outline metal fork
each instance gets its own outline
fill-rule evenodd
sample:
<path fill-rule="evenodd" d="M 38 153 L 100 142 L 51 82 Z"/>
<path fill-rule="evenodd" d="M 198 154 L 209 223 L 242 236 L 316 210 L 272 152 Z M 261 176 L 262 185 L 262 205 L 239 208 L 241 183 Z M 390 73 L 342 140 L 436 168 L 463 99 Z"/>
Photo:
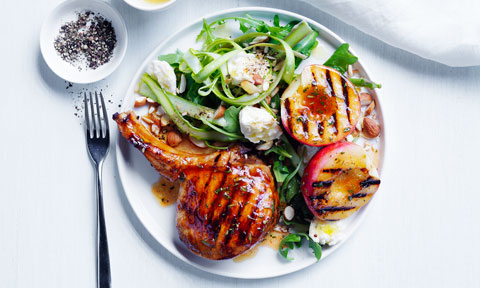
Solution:
<path fill-rule="evenodd" d="M 102 93 L 95 92 L 95 97 L 92 96 L 92 92 L 89 92 L 89 98 L 84 91 L 85 120 L 86 124 L 86 136 L 88 152 L 95 166 L 97 187 L 96 191 L 97 201 L 97 219 L 96 272 L 97 288 L 111 288 L 110 264 L 105 221 L 104 212 L 102 190 L 102 169 L 104 160 L 109 150 L 109 144 L 110 140 L 109 133 L 108 117 L 104 100 Z M 103 120 L 101 115 L 103 111 Z M 94 98 L 96 103 L 94 106 Z M 100 106 L 99 97 L 101 102 Z"/>

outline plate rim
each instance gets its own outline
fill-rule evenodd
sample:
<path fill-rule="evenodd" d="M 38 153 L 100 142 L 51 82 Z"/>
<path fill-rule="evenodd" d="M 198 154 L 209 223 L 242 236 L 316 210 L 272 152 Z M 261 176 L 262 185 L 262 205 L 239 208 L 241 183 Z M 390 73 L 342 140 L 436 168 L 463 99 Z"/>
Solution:
<path fill-rule="evenodd" d="M 317 262 L 313 256 L 311 261 L 306 261 L 301 265 L 292 266 L 292 269 L 287 272 L 282 271 L 270 273 L 263 275 L 245 275 L 216 270 L 215 268 L 205 267 L 190 260 L 178 251 L 173 243 L 165 243 L 158 238 L 155 231 L 152 232 L 151 225 L 146 225 L 150 220 L 137 210 L 143 206 L 139 201 L 134 200 L 125 189 L 126 185 L 122 176 L 122 168 L 119 160 L 122 156 L 121 146 L 121 142 L 125 141 L 117 130 L 116 150 L 115 153 L 117 170 L 124 193 L 132 209 L 139 221 L 157 243 L 179 259 L 192 266 L 206 272 L 216 275 L 233 278 L 242 279 L 265 279 L 285 275 L 302 270 Z M 136 85 L 136 81 L 150 60 L 174 38 L 191 27 L 206 19 L 210 19 L 220 17 L 225 14 L 236 13 L 259 12 L 263 12 L 285 16 L 303 20 L 318 27 L 330 37 L 339 45 L 346 42 L 335 33 L 323 25 L 312 19 L 299 14 L 281 9 L 266 7 L 249 6 L 226 9 L 196 18 L 182 27 L 155 46 L 138 67 L 123 97 L 121 111 L 124 112 L 126 107 L 126 101 L 130 96 Z M 382 128 L 382 135 L 380 139 L 380 160 L 377 168 L 380 175 L 383 174 L 385 160 L 386 134 L 384 131 L 385 121 L 383 114 L 381 101 L 379 95 L 378 89 L 373 89 L 374 93 L 374 98 L 378 108 L 377 112 Z M 370 201 L 357 212 L 357 220 L 352 225 L 350 229 L 350 235 L 353 235 L 364 219 L 369 206 L 375 196 Z M 322 260 L 344 244 L 351 237 L 349 236 L 338 244 L 328 248 L 329 253 L 322 256 Z M 359 60 L 358 62 L 362 68 L 362 72 L 368 79 L 372 79 L 364 64 Z M 351 47 L 349 49 L 354 55 L 359 56 Z"/>

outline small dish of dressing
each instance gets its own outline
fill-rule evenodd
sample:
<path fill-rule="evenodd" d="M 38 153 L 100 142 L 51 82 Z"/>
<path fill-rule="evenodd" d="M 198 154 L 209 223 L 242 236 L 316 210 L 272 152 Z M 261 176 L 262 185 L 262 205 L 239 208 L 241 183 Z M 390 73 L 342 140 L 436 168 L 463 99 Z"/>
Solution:
<path fill-rule="evenodd" d="M 176 2 L 176 0 L 124 0 L 126 3 L 135 8 L 140 10 L 149 11 L 157 11 L 166 9 L 166 8 L 171 6 L 172 4 Z"/>

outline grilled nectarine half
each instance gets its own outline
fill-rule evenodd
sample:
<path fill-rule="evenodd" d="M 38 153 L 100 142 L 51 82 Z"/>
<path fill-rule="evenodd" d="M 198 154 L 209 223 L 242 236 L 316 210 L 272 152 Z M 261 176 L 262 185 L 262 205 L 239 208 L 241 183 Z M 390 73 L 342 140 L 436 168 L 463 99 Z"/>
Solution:
<path fill-rule="evenodd" d="M 356 144 L 348 142 L 339 142 L 330 145 L 319 151 L 311 160 L 305 169 L 302 181 L 301 189 L 307 205 L 313 214 L 320 219 L 325 220 L 338 220 L 343 219 L 351 215 L 368 202 L 379 187 L 380 181 L 377 170 L 364 149 L 360 146 Z"/>
<path fill-rule="evenodd" d="M 297 77 L 284 92 L 281 99 L 281 116 L 283 125 L 288 133 L 294 138 L 300 142 L 312 146 L 325 146 L 343 140 L 346 136 L 352 132 L 359 118 L 361 110 L 359 95 L 354 85 L 337 70 L 321 65 L 312 65 L 304 68 L 300 76 Z"/>

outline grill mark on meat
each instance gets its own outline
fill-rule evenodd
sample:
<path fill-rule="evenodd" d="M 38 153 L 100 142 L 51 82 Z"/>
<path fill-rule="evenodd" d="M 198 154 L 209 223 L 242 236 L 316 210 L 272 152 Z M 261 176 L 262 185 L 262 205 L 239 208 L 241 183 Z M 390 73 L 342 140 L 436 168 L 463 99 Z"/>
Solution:
<path fill-rule="evenodd" d="M 219 207 L 218 206 L 222 201 L 223 193 L 221 193 L 223 190 L 223 186 L 224 186 L 227 179 L 228 179 L 228 175 L 225 174 L 225 172 L 220 172 L 222 173 L 218 173 L 222 176 L 222 180 L 220 181 L 220 185 L 214 187 L 213 191 L 215 195 L 213 206 L 213 209 L 210 209 L 208 218 L 210 219 L 214 217 L 215 210 Z M 216 167 L 219 160 L 221 154 L 215 158 L 214 164 L 214 168 L 212 174 L 217 174 L 216 171 Z M 216 219 L 212 219 L 211 223 L 215 220 L 217 224 L 219 220 L 218 217 L 221 217 L 221 212 Z M 226 162 L 228 167 L 228 165 L 230 161 L 230 155 Z M 215 193 L 215 192 L 222 187 L 222 190 L 217 193 Z M 205 186 L 208 187 L 209 185 Z M 211 182 L 211 180 L 208 181 Z M 219 225 L 214 225 L 217 226 Z"/>
<path fill-rule="evenodd" d="M 256 214 L 258 205 L 256 203 L 255 207 L 256 208 L 252 210 L 248 218 L 247 216 L 247 220 L 244 225 L 245 226 L 244 231 L 247 231 L 247 239 L 249 244 L 253 243 L 251 241 L 251 240 L 254 235 L 258 232 L 254 230 L 253 231 L 251 230 L 255 228 L 256 218 Z M 250 237 L 248 236 L 251 235 Z"/>
<path fill-rule="evenodd" d="M 196 197 L 200 199 L 199 208 L 202 209 L 206 204 L 207 206 L 211 205 L 211 203 L 207 203 L 209 197 L 208 196 L 208 188 L 212 178 L 214 174 L 214 171 L 210 171 L 208 178 L 208 179 L 205 183 L 203 188 L 202 191 L 199 191 L 199 195 Z M 209 223 L 209 219 L 211 219 L 211 215 L 210 214 L 212 209 L 209 208 L 209 207 L 205 207 L 209 210 L 206 211 L 207 218 L 206 216 L 205 223 Z M 207 171 L 204 172 L 207 173 Z M 203 197 L 201 196 L 204 195 Z"/>
<path fill-rule="evenodd" d="M 371 177 L 369 177 L 369 178 L 361 182 L 360 185 L 361 187 L 366 188 L 372 185 L 379 185 L 381 181 L 378 179 L 374 179 Z"/>
<path fill-rule="evenodd" d="M 351 126 L 350 112 L 349 105 L 349 98 L 350 96 L 346 81 L 345 80 L 342 76 L 341 78 L 342 90 L 343 92 L 344 100 L 346 107 L 347 120 Z"/>
<path fill-rule="evenodd" d="M 229 243 L 232 237 L 236 232 L 235 225 L 236 227 L 237 221 L 236 223 L 237 219 L 235 216 L 230 223 L 228 230 L 227 230 L 229 233 L 225 235 L 223 242 L 223 247 L 228 247 L 229 245 Z"/>
<path fill-rule="evenodd" d="M 235 195 L 239 195 L 236 193 L 240 193 L 240 197 L 241 196 L 239 200 L 241 204 L 239 208 L 236 210 L 236 214 L 234 216 L 232 212 L 232 214 L 226 217 L 230 217 L 231 221 L 227 222 L 231 225 L 228 225 L 228 230 L 227 228 L 228 233 L 225 237 L 223 242 L 225 246 L 229 247 L 231 246 L 230 242 L 232 238 L 235 233 L 240 233 L 238 228 L 239 224 L 238 220 L 239 221 L 242 214 L 243 210 L 246 205 L 246 203 L 245 203 L 248 198 L 248 193 L 243 191 L 240 187 L 243 187 L 241 182 L 238 186 L 234 186 L 235 191 Z"/>
<path fill-rule="evenodd" d="M 246 207 L 250 202 L 250 194 L 252 194 L 252 198 L 254 193 L 249 193 L 247 187 L 246 191 L 245 191 L 239 187 L 244 187 L 249 185 L 249 183 L 244 181 L 245 185 L 239 185 L 237 189 L 240 189 L 242 194 L 240 195 L 242 196 L 241 201 L 242 204 L 236 215 L 234 216 L 235 220 L 234 219 L 235 224 L 234 225 L 232 221 L 232 226 L 233 230 L 230 234 L 232 234 L 232 237 L 235 232 L 238 234 L 237 241 L 238 243 L 238 239 L 244 240 L 243 236 L 244 236 L 242 232 L 239 227 L 241 223 L 239 223 L 239 219 L 241 222 L 243 212 Z M 230 245 L 231 237 L 229 237 L 228 241 L 225 241 L 226 245 Z M 233 227 L 233 226 L 237 225 L 237 227 Z"/>
<path fill-rule="evenodd" d="M 214 209 L 211 209 L 210 214 L 211 222 L 213 226 L 220 226 L 218 225 L 221 216 L 220 212 L 216 218 L 214 218 L 214 214 L 215 210 L 219 208 L 218 205 L 222 202 L 223 198 L 223 191 L 219 191 L 218 193 L 215 192 L 219 189 L 223 187 L 228 177 L 226 174 L 222 173 L 219 174 L 223 176 L 222 180 L 218 183 L 220 183 L 220 185 L 216 186 L 214 191 L 215 197 L 213 206 L 214 204 Z"/>
<path fill-rule="evenodd" d="M 218 164 L 219 158 L 220 158 L 222 154 L 218 154 L 214 160 L 214 162 L 213 167 L 217 167 L 217 162 Z"/>

